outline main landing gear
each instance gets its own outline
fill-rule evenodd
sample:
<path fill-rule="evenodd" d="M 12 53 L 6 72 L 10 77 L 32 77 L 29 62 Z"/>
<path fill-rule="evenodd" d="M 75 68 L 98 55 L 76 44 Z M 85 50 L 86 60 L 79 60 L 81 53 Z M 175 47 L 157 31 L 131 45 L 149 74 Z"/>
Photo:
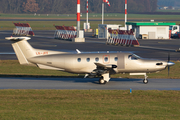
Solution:
<path fill-rule="evenodd" d="M 109 83 L 110 77 L 109 73 L 104 73 L 106 74 L 102 74 L 99 80 L 99 83 L 102 84 L 106 84 L 108 81 Z"/>
<path fill-rule="evenodd" d="M 106 84 L 108 82 L 104 80 L 102 75 L 101 78 L 99 80 L 99 84 Z"/>

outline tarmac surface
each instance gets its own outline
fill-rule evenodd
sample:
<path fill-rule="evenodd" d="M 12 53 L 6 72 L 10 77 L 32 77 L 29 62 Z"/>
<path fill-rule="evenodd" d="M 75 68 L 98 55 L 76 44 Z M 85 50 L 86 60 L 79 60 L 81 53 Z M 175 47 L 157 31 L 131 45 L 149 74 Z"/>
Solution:
<path fill-rule="evenodd" d="M 97 90 L 127 90 L 131 88 L 133 90 L 180 90 L 180 79 L 149 79 L 149 83 L 148 84 L 144 84 L 142 81 L 142 79 L 132 79 L 116 78 L 112 78 L 109 82 L 104 85 L 98 83 L 98 78 L 91 78 L 93 79 L 87 78 L 26 78 L 22 77 L 20 78 L 0 78 L 0 89 L 75 89 L 86 90 L 90 89 Z"/>
<path fill-rule="evenodd" d="M 97 51 L 101 52 L 114 51 L 114 52 L 121 51 L 125 51 L 132 52 L 144 58 L 168 60 L 168 54 L 170 54 L 171 60 L 178 61 L 180 60 L 180 52 L 176 52 L 180 47 L 180 39 L 164 40 L 138 40 L 141 46 L 137 47 L 128 47 L 122 46 L 106 45 L 106 39 L 101 39 L 93 38 L 91 33 L 85 33 L 85 37 L 86 41 L 85 43 L 74 43 L 71 41 L 69 41 L 54 39 L 54 31 L 34 31 L 35 35 L 28 41 L 34 48 L 61 51 L 67 51 L 76 53 L 76 49 L 78 49 L 82 52 L 93 52 Z M 84 79 L 82 78 L 25 78 L 27 77 L 18 78 L 0 77 L 0 89 L 103 89 L 101 90 L 108 89 L 120 89 L 124 90 L 132 88 L 134 90 L 180 90 L 180 79 L 149 79 L 149 84 L 143 84 L 141 79 L 129 79 L 115 78 L 117 79 L 112 78 L 106 85 L 102 85 L 98 84 L 98 78 L 89 79 L 89 78 Z M 0 60 L 18 60 L 11 45 L 10 41 L 5 40 L 5 37 L 9 37 L 12 36 L 12 31 L 0 31 Z"/>
<path fill-rule="evenodd" d="M 149 58 L 156 59 L 167 60 L 168 54 L 170 54 L 171 60 L 176 60 L 174 61 L 180 60 L 180 52 L 176 52 L 176 50 L 180 49 L 180 39 L 166 40 L 138 40 L 141 46 L 137 47 L 128 47 L 122 46 L 106 45 L 106 39 L 101 39 L 93 38 L 92 35 L 94 33 L 85 33 L 85 43 L 74 43 L 70 41 L 69 41 L 54 39 L 54 32 L 56 31 L 34 31 L 35 35 L 30 38 L 32 39 L 28 41 L 34 48 L 51 50 L 62 51 L 76 52 L 76 49 L 78 49 L 82 52 L 97 52 L 97 51 L 101 52 L 114 51 L 114 52 L 121 51 L 125 51 L 132 52 L 144 58 Z M 13 59 L 17 59 L 13 49 L 10 41 L 5 40 L 5 37 L 9 37 L 12 36 L 12 31 L 0 31 L 0 60 Z"/>

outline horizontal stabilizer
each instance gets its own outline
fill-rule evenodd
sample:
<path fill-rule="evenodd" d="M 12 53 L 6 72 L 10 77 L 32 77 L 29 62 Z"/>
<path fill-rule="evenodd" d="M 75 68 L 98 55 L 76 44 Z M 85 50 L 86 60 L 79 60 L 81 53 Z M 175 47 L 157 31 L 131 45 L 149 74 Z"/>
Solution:
<path fill-rule="evenodd" d="M 5 38 L 6 40 L 17 41 L 28 40 L 32 38 L 29 37 L 7 37 Z"/>

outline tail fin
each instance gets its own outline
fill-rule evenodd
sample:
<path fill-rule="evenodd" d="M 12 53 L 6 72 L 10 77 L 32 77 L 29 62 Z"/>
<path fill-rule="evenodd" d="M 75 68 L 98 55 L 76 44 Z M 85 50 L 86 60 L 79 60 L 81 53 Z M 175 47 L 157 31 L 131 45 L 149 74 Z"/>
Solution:
<path fill-rule="evenodd" d="M 33 64 L 29 62 L 28 59 L 33 57 L 46 55 L 57 54 L 65 54 L 69 52 L 53 51 L 47 50 L 35 49 L 26 41 L 32 38 L 28 37 L 7 37 L 4 39 L 11 40 L 12 42 L 12 46 L 20 63 L 20 64 L 25 65 L 31 65 Z"/>
<path fill-rule="evenodd" d="M 25 65 L 30 64 L 27 59 L 28 58 L 30 58 L 36 56 L 35 52 L 36 53 L 34 48 L 26 41 L 32 38 L 26 37 L 7 37 L 4 39 L 11 40 L 12 42 L 12 46 L 20 63 L 21 64 Z"/>

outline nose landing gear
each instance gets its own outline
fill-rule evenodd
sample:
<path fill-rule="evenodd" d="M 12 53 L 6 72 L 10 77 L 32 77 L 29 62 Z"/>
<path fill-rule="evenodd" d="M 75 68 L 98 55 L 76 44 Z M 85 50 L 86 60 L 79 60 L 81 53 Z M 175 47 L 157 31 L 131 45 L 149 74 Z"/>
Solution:
<path fill-rule="evenodd" d="M 144 77 L 145 75 L 145 79 L 143 81 L 144 84 L 147 84 L 148 82 L 147 76 L 148 77 L 145 73 Z"/>
<path fill-rule="evenodd" d="M 145 84 L 149 83 L 148 82 L 147 76 L 148 77 L 146 74 L 147 73 L 130 73 L 130 75 L 144 75 L 145 76 L 145 80 L 144 78 L 143 82 Z"/>

